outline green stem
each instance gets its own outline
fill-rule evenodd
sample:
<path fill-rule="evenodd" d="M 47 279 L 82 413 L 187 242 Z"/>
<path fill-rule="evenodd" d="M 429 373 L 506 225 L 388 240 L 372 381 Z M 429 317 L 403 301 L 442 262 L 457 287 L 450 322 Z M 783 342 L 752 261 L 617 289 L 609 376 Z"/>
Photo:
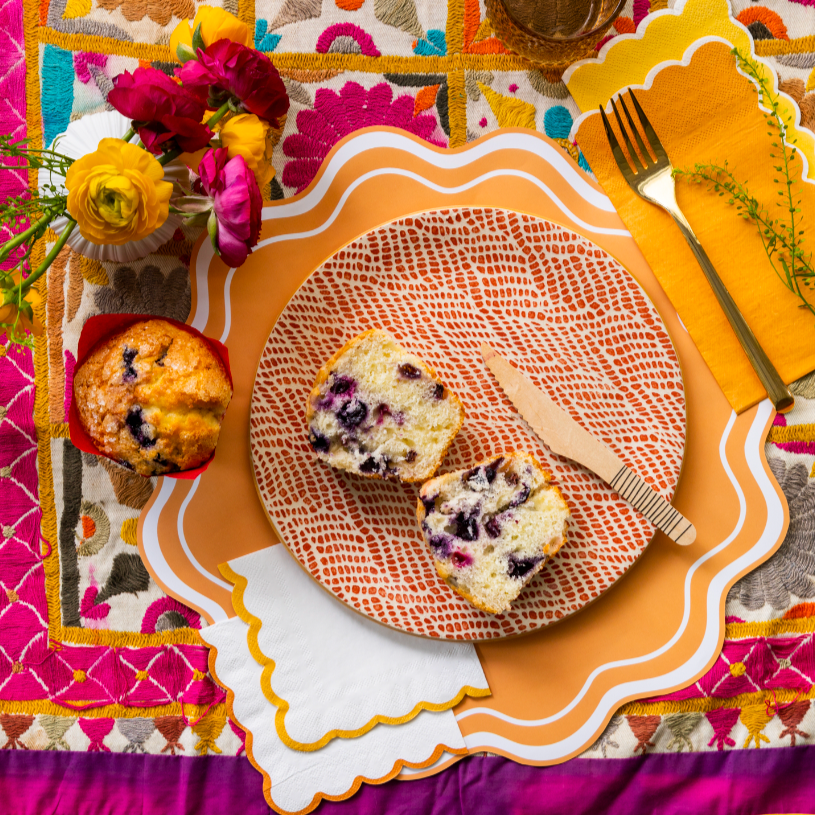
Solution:
<path fill-rule="evenodd" d="M 135 134 L 135 130 L 131 126 L 126 133 L 121 137 L 124 141 L 129 143 L 132 139 Z"/>
<path fill-rule="evenodd" d="M 12 289 L 8 290 L 5 296 L 4 303 L 13 302 L 13 297 L 17 294 L 25 294 L 42 274 L 49 268 L 64 246 L 77 224 L 76 220 L 70 219 L 68 223 L 52 249 L 37 269 Z"/>
<path fill-rule="evenodd" d="M 782 151 L 783 159 L 783 172 L 786 188 L 787 208 L 790 215 L 789 231 L 790 243 L 784 242 L 790 257 L 790 263 L 789 270 L 785 272 L 788 287 L 803 299 L 797 280 L 796 265 L 796 228 L 795 209 L 792 193 L 792 186 L 793 182 L 791 176 L 790 159 L 785 139 L 787 126 L 779 114 L 777 98 L 773 97 L 767 88 L 755 65 L 738 51 L 736 51 L 737 59 L 741 65 L 759 85 L 762 101 L 765 97 L 769 97 L 769 106 L 778 131 L 779 145 Z"/>
<path fill-rule="evenodd" d="M 177 149 L 164 154 L 157 159 L 159 164 L 163 166 L 178 157 L 183 151 Z"/>
<path fill-rule="evenodd" d="M 747 209 L 751 218 L 764 229 L 759 228 L 758 232 L 766 251 L 772 263 L 772 254 L 778 254 L 777 248 L 771 251 L 766 241 L 765 230 L 771 231 L 780 247 L 792 255 L 792 247 L 783 232 L 777 231 L 772 223 L 763 216 L 764 211 L 756 199 L 752 198 L 727 168 L 715 164 L 705 168 L 697 164 L 697 169 L 689 174 L 682 171 L 677 171 L 677 175 L 688 175 L 699 178 L 713 185 L 722 183 L 719 177 L 727 177 L 735 189 L 729 192 Z M 796 272 L 796 276 L 811 276 L 814 272 L 812 266 L 803 257 L 798 257 L 798 265 L 804 267 L 804 273 Z M 794 292 L 797 288 L 792 287 L 787 276 L 780 273 L 773 262 L 773 267 L 783 283 Z M 715 177 L 710 171 L 716 172 Z"/>
<path fill-rule="evenodd" d="M 31 255 L 35 242 L 33 240 L 29 245 L 25 254 L 18 259 L 14 267 L 5 272 L 6 275 L 13 275 L 17 270 L 22 268 L 28 261 Z M 39 240 L 39 235 L 35 240 Z"/>
<path fill-rule="evenodd" d="M 17 235 L 4 244 L 0 250 L 0 262 L 5 261 L 13 250 L 22 244 L 27 242 L 30 237 L 48 225 L 56 213 L 55 210 L 48 209 L 40 219 L 23 232 Z"/>
<path fill-rule="evenodd" d="M 225 102 L 213 115 L 206 123 L 210 128 L 220 120 L 229 110 L 229 102 Z"/>

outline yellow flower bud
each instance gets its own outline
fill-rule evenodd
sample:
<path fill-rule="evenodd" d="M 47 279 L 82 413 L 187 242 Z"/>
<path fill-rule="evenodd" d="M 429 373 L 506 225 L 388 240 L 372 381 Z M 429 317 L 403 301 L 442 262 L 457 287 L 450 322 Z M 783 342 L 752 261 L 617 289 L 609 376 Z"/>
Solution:
<path fill-rule="evenodd" d="M 69 169 L 66 178 L 68 193 L 67 207 L 70 214 L 76 221 L 82 237 L 93 243 L 119 245 L 144 238 L 163 225 L 168 216 L 172 184 L 163 180 L 164 169 L 151 154 L 138 146 L 113 138 L 101 139 L 97 151 L 75 161 Z"/>
<path fill-rule="evenodd" d="M 255 174 L 261 192 L 275 175 L 271 162 L 273 148 L 271 126 L 253 114 L 239 114 L 222 124 L 220 131 L 221 145 L 227 148 L 229 158 L 239 155 L 243 156 L 249 169 Z"/>
<path fill-rule="evenodd" d="M 170 39 L 170 47 L 173 58 L 180 62 L 177 51 L 179 45 L 184 45 L 192 49 L 192 39 L 195 29 L 200 25 L 200 31 L 205 47 L 222 39 L 228 39 L 248 47 L 253 47 L 253 41 L 249 27 L 239 19 L 222 8 L 209 6 L 201 6 L 198 10 L 192 23 L 187 19 L 181 21 L 172 32 Z"/>
<path fill-rule="evenodd" d="M 16 303 L 0 304 L 0 323 L 7 325 L 13 325 L 19 316 L 19 322 L 17 328 L 18 335 L 21 328 L 32 332 L 37 336 L 42 335 L 42 325 L 36 318 L 32 320 L 24 310 L 19 309 Z M 6 329 L 2 327 L 1 331 L 6 334 Z"/>
<path fill-rule="evenodd" d="M 192 49 L 192 36 L 193 32 L 189 19 L 183 19 L 176 27 L 171 34 L 170 39 L 170 49 L 172 57 L 176 61 L 181 62 L 178 53 L 179 44 L 187 47 L 191 53 Z"/>
<path fill-rule="evenodd" d="M 18 294 L 7 291 L 4 296 L 11 298 L 9 303 L 3 303 L 4 297 L 0 292 L 0 322 L 10 327 L 19 319 L 17 326 L 17 337 L 21 339 L 24 330 L 30 331 L 36 336 L 41 336 L 43 327 L 37 316 L 42 298 L 36 286 L 28 289 L 23 298 L 22 303 L 18 305 Z M 18 270 L 11 275 L 14 285 L 20 284 L 22 277 Z M 0 333 L 9 333 L 9 328 L 0 329 Z M 4 346 L 0 343 L 0 357 Z"/>

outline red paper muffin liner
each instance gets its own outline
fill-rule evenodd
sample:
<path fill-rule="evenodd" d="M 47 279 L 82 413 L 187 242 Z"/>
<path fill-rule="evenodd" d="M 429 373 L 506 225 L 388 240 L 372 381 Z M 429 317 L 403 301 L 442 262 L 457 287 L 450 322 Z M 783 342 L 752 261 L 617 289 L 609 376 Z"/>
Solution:
<path fill-rule="evenodd" d="M 77 371 L 97 345 L 135 324 L 153 319 L 161 319 L 192 335 L 204 340 L 223 364 L 231 385 L 233 385 L 228 351 L 225 345 L 204 335 L 189 325 L 170 318 L 147 315 L 121 314 L 102 314 L 91 317 L 84 325 L 79 339 L 75 371 Z M 79 450 L 119 462 L 99 450 L 84 429 L 76 410 L 75 394 L 72 389 L 72 396 L 69 411 L 68 422 L 71 442 Z M 212 456 L 204 463 L 193 469 L 172 473 L 165 473 L 164 477 L 187 479 L 194 479 L 208 468 L 215 455 L 214 450 Z"/>

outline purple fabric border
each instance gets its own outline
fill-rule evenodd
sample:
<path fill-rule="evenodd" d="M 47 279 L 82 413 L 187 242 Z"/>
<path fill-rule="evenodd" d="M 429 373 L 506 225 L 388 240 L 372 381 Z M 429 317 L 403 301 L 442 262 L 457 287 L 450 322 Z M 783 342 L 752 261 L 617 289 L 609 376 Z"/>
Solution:
<path fill-rule="evenodd" d="M 471 757 L 435 777 L 409 782 L 393 782 L 377 787 L 364 785 L 357 795 L 345 802 L 324 802 L 317 810 L 318 815 L 521 815 L 540 813 L 555 815 L 638 815 L 657 812 L 661 815 L 760 815 L 767 813 L 815 813 L 815 745 L 791 748 L 708 753 L 660 754 L 628 759 L 582 759 L 547 768 L 526 767 L 498 757 Z M 264 815 L 270 812 L 262 796 L 261 777 L 244 758 L 218 757 L 191 758 L 104 753 L 9 751 L 0 754 L 0 811 L 23 815 L 119 815 L 126 812 L 154 815 Z"/>

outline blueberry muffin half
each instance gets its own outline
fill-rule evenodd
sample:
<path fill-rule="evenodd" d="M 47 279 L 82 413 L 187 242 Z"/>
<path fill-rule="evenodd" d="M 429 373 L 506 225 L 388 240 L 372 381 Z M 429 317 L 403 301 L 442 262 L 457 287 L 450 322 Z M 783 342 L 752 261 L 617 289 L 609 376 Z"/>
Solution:
<path fill-rule="evenodd" d="M 332 356 L 320 370 L 308 399 L 306 418 L 311 445 L 320 459 L 336 468 L 371 478 L 398 479 L 405 482 L 424 481 L 434 473 L 463 423 L 464 411 L 459 399 L 420 358 L 407 352 L 386 332 L 376 329 L 367 331 L 350 341 Z"/>
<path fill-rule="evenodd" d="M 78 416 L 86 432 L 101 452 L 142 475 L 149 476 L 194 469 L 210 458 L 217 444 L 222 419 L 232 396 L 232 385 L 222 362 L 205 340 L 161 319 L 147 319 L 134 324 L 97 345 L 76 372 L 74 379 L 74 398 Z"/>
<path fill-rule="evenodd" d="M 531 456 L 522 452 L 511 452 L 480 463 L 473 468 L 442 475 L 422 485 L 417 506 L 417 517 L 439 574 L 454 590 L 476 607 L 497 615 L 507 610 L 523 589 L 565 542 L 570 515 L 568 506 L 558 487 L 551 483 L 551 475 Z"/>

